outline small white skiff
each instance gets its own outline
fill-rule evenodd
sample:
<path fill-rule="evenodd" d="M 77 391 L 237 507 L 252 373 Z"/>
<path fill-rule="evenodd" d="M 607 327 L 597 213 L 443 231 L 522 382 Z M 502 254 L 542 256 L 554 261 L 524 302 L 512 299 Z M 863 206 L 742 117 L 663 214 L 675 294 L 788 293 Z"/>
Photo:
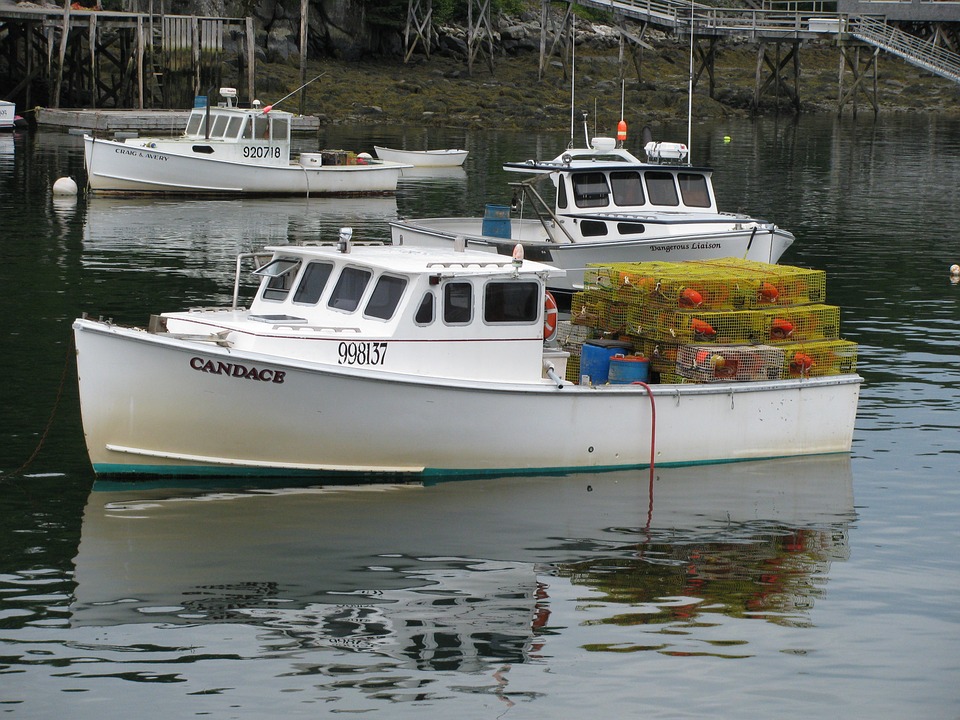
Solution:
<path fill-rule="evenodd" d="M 233 103 L 237 92 L 231 88 L 220 88 L 225 101 L 216 107 L 206 106 L 192 109 L 184 134 L 176 137 L 140 137 L 117 141 L 84 136 L 84 156 L 89 188 L 94 192 L 238 195 L 242 194 L 324 196 L 353 196 L 390 194 L 395 192 L 402 170 L 412 165 L 375 159 L 367 155 L 338 150 L 302 153 L 296 158 L 291 157 L 291 114 L 267 107 L 240 108 Z"/>
<path fill-rule="evenodd" d="M 337 245 L 281 245 L 238 257 L 233 306 L 166 313 L 152 319 L 148 329 L 120 327 L 106 321 L 81 318 L 74 323 L 83 425 L 92 466 L 99 475 L 444 475 L 523 474 L 722 462 L 850 451 L 861 378 L 853 372 L 831 376 L 701 384 L 580 384 L 565 380 L 567 353 L 549 341 L 557 324 L 545 283 L 558 270 L 540 263 L 470 250 L 353 245 L 345 228 Z M 256 259 L 259 287 L 248 310 L 237 305 L 243 258 Z"/>
<path fill-rule="evenodd" d="M 793 234 L 768 221 L 740 213 L 722 212 L 718 207 L 710 168 L 690 166 L 685 144 L 648 142 L 645 147 L 647 161 L 637 158 L 612 137 L 589 138 L 585 147 L 568 149 L 555 159 L 505 163 L 504 169 L 529 176 L 513 184 L 513 201 L 508 205 L 488 205 L 484 217 L 401 218 L 390 223 L 394 243 L 440 246 L 464 238 L 469 247 L 510 255 L 516 242 L 522 243 L 527 257 L 567 270 L 566 277 L 552 281 L 551 290 L 570 293 L 582 286 L 582 269 L 591 263 L 698 260 L 731 256 L 775 264 L 794 240 Z"/>
<path fill-rule="evenodd" d="M 462 166 L 468 154 L 468 150 L 456 149 L 440 149 L 419 151 L 395 149 L 378 146 L 374 146 L 375 152 L 378 158 L 385 160 L 413 165 L 417 167 L 455 167 Z"/>

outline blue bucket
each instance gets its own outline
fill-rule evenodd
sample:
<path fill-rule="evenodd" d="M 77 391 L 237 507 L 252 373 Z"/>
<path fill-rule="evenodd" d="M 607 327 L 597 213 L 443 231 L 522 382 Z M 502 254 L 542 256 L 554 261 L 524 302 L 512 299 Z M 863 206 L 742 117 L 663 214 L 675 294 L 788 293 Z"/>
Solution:
<path fill-rule="evenodd" d="M 639 355 L 623 355 L 617 354 L 610 359 L 608 376 L 610 384 L 630 384 L 636 382 L 649 382 L 649 362 L 646 357 Z"/>
<path fill-rule="evenodd" d="M 501 238 L 510 239 L 511 233 L 510 206 L 487 204 L 485 207 L 485 214 L 482 223 L 482 234 L 486 236 Z"/>
<path fill-rule="evenodd" d="M 608 382 L 611 358 L 616 355 L 622 355 L 631 348 L 630 343 L 616 340 L 598 339 L 584 341 L 581 349 L 580 366 L 581 382 L 585 384 L 600 385 Z M 583 380 L 585 375 L 589 380 Z"/>

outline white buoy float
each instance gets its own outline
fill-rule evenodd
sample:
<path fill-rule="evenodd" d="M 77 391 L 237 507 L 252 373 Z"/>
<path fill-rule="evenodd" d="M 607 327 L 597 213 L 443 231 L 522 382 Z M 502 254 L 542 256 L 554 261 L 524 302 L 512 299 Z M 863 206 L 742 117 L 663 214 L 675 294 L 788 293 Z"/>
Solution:
<path fill-rule="evenodd" d="M 953 276 L 960 276 L 960 265 L 956 264 L 952 264 L 950 268 L 950 274 Z"/>
<path fill-rule="evenodd" d="M 70 177 L 61 177 L 54 182 L 53 189 L 54 195 L 69 196 L 75 196 L 78 192 L 78 188 L 76 182 Z"/>

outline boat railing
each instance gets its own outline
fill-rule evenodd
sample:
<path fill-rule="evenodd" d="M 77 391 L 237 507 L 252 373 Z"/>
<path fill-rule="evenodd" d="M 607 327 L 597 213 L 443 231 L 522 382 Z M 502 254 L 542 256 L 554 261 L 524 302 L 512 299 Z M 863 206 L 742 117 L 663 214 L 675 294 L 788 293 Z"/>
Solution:
<path fill-rule="evenodd" d="M 541 224 L 550 242 L 557 243 L 559 242 L 554 235 L 555 229 L 559 228 L 571 244 L 578 242 L 567 229 L 546 200 L 542 196 L 535 187 L 536 183 L 542 180 L 543 176 L 537 176 L 517 183 L 509 183 L 509 185 L 519 188 L 521 200 L 529 195 L 531 199 L 532 210 Z"/>

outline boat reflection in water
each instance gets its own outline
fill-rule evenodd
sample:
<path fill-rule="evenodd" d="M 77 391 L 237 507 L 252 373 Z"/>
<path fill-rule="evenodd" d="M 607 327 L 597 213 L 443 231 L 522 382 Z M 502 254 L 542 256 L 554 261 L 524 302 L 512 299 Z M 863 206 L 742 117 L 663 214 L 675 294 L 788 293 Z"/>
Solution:
<path fill-rule="evenodd" d="M 524 662 L 569 633 L 601 650 L 611 646 L 598 626 L 685 624 L 698 617 L 766 617 L 772 622 L 802 625 L 824 584 L 831 562 L 847 558 L 847 530 L 853 518 L 852 480 L 848 455 L 659 470 L 652 481 L 646 471 L 448 482 L 429 485 L 324 486 L 217 490 L 153 489 L 141 484 L 97 483 L 86 505 L 76 566 L 76 590 L 71 612 L 73 626 L 112 626 L 145 623 L 169 626 L 232 622 L 257 627 L 265 647 L 292 640 L 297 647 L 368 652 L 402 667 L 471 670 L 486 662 Z M 690 641 L 658 634 L 659 650 Z M 591 596 L 586 612 L 578 598 Z"/>
<path fill-rule="evenodd" d="M 89 196 L 86 200 L 84 239 L 85 255 L 90 256 L 98 252 L 131 251 L 140 255 L 176 248 L 183 249 L 219 248 L 219 254 L 229 265 L 239 249 L 258 249 L 265 244 L 308 241 L 331 236 L 345 223 L 364 230 L 365 237 L 378 234 L 387 242 L 389 235 L 384 223 L 398 216 L 396 197 L 332 198 L 247 197 L 230 199 L 132 198 Z M 143 258 L 136 255 L 129 261 L 134 264 Z"/>

